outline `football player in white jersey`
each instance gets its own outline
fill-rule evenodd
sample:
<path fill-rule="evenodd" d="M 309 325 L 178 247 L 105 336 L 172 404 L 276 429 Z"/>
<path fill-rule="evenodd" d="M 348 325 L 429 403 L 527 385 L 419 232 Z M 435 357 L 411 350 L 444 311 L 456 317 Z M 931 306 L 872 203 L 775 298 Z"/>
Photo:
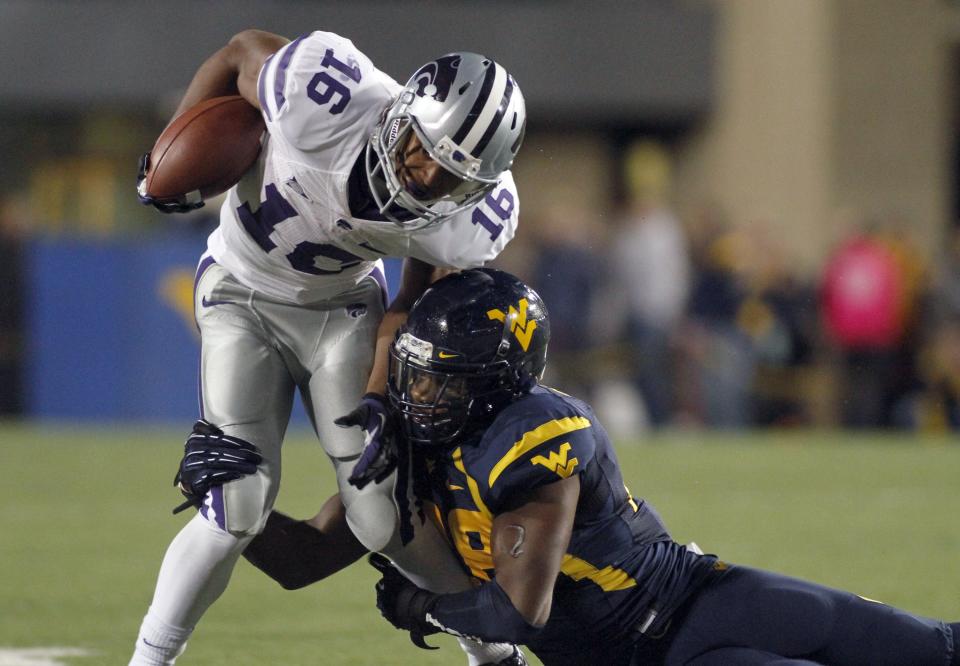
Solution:
<path fill-rule="evenodd" d="M 259 160 L 229 192 L 199 265 L 195 285 L 195 315 L 201 332 L 200 417 L 188 439 L 177 479 L 188 502 L 200 510 L 168 546 L 151 605 L 142 623 L 131 664 L 173 664 L 204 611 L 220 596 L 245 545 L 264 528 L 279 488 L 282 442 L 297 389 L 324 450 L 333 464 L 348 525 L 366 549 L 383 552 L 422 586 L 439 593 L 467 589 L 468 580 L 431 524 L 402 519 L 395 496 L 406 492 L 404 483 L 397 484 L 384 429 L 387 350 L 412 303 L 432 281 L 452 270 L 480 266 L 497 256 L 516 231 L 519 202 L 510 167 L 524 135 L 526 110 L 518 85 L 502 66 L 476 53 L 452 53 L 425 64 L 403 87 L 377 68 L 348 39 L 323 31 L 292 40 L 250 29 L 237 35 L 198 68 L 177 113 L 211 97 L 238 93 L 261 110 L 267 129 Z M 525 664 L 513 645 L 462 642 L 470 664 Z M 399 293 L 388 309 L 382 259 L 405 257 Z M 182 212 L 203 204 L 193 199 L 155 201 L 141 193 L 141 200 L 166 212 Z M 219 472 L 209 473 L 210 451 L 227 445 L 236 453 L 218 458 Z M 141 162 L 141 177 L 150 160 L 147 154 Z"/>

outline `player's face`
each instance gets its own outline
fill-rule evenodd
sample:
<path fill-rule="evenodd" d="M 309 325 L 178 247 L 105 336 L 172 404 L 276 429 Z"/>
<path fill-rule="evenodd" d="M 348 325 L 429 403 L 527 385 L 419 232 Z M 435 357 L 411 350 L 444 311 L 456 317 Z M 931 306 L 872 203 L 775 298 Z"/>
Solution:
<path fill-rule="evenodd" d="M 406 191 L 420 201 L 430 201 L 438 199 L 454 191 L 463 182 L 458 176 L 448 171 L 432 159 L 415 132 L 409 131 L 407 141 L 403 148 L 396 153 L 398 178 Z"/>
<path fill-rule="evenodd" d="M 409 394 L 414 401 L 421 404 L 430 405 L 434 404 L 443 391 L 443 402 L 459 399 L 466 393 L 463 379 L 450 379 L 446 380 L 440 376 L 423 373 L 417 373 L 411 380 L 411 384 L 409 388 Z"/>

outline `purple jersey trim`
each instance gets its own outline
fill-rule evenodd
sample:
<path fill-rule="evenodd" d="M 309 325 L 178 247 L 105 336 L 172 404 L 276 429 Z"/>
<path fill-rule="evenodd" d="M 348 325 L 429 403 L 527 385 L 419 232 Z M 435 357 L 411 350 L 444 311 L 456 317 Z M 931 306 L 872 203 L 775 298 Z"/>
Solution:
<path fill-rule="evenodd" d="M 196 309 L 197 299 L 197 292 L 199 283 L 206 270 L 212 265 L 214 265 L 216 262 L 212 256 L 208 255 L 202 258 L 197 268 L 193 287 L 194 305 L 194 310 Z M 199 332 L 199 325 L 196 321 L 196 324 Z"/>
<path fill-rule="evenodd" d="M 304 37 L 305 36 L 301 36 L 285 47 L 284 52 L 278 64 L 276 73 L 274 79 L 274 95 L 278 113 L 285 102 L 284 90 L 285 86 L 286 71 L 295 52 Z"/>
<path fill-rule="evenodd" d="M 268 101 L 266 95 L 266 73 L 271 62 L 275 54 L 271 54 L 265 61 L 262 67 L 258 82 L 258 97 L 262 111 L 266 117 L 268 121 L 272 120 L 272 116 L 269 109 Z"/>
<path fill-rule="evenodd" d="M 200 261 L 195 275 L 194 288 L 194 300 L 196 300 L 196 293 L 199 282 L 206 270 L 212 265 L 216 263 L 215 259 L 211 256 L 206 256 Z"/>

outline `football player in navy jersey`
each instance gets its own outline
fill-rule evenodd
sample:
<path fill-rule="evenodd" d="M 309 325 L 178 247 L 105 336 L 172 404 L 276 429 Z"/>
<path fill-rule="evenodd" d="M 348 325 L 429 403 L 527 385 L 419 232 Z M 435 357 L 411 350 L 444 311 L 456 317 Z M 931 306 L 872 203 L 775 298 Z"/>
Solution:
<path fill-rule="evenodd" d="M 960 665 L 959 624 L 923 618 L 853 594 L 753 568 L 730 564 L 675 542 L 653 508 L 626 490 L 611 442 L 587 403 L 538 384 L 545 365 L 550 326 L 545 305 L 534 291 L 507 273 L 475 268 L 437 281 L 415 305 L 392 347 L 388 394 L 397 424 L 400 476 L 410 479 L 419 502 L 410 507 L 413 522 L 431 519 L 443 528 L 454 552 L 477 584 L 472 590 L 438 595 L 418 587 L 381 555 L 371 555 L 371 563 L 383 574 L 376 587 L 378 606 L 385 618 L 423 643 L 423 636 L 438 632 L 528 645 L 546 665 L 604 665 L 676 664 L 707 665 L 797 664 Z M 334 497 L 314 521 L 298 522 L 274 512 L 266 530 L 244 555 L 287 587 L 299 587 L 333 572 L 327 552 L 338 548 L 343 564 L 360 556 L 363 549 L 346 531 L 336 532 L 338 502 Z"/>
<path fill-rule="evenodd" d="M 387 350 L 410 305 L 434 279 L 453 270 L 481 266 L 498 256 L 518 228 L 519 198 L 510 168 L 524 136 L 526 113 L 521 89 L 504 67 L 483 55 L 457 51 L 426 62 L 403 86 L 378 68 L 349 38 L 319 30 L 291 40 L 257 29 L 240 32 L 199 66 L 180 103 L 178 113 L 213 97 L 239 94 L 262 114 L 266 129 L 258 161 L 227 194 L 198 266 L 195 284 L 195 316 L 201 336 L 200 416 L 188 438 L 176 482 L 196 512 L 167 548 L 149 608 L 140 627 L 130 666 L 173 665 L 206 610 L 223 593 L 242 550 L 264 527 L 280 488 L 283 438 L 298 391 L 323 449 L 335 469 L 347 523 L 365 548 L 383 552 L 423 585 L 441 592 L 468 588 L 470 583 L 432 525 L 413 542 L 398 529 L 395 480 L 380 444 L 386 406 Z M 470 666 L 518 664 L 513 646 L 463 642 Z M 141 202 L 165 212 L 184 212 L 202 205 L 198 194 L 158 201 L 137 186 Z M 400 289 L 388 308 L 382 258 L 405 258 Z M 142 157 L 138 183 L 145 182 L 150 154 Z M 209 460 L 220 466 L 214 473 L 205 471 Z"/>

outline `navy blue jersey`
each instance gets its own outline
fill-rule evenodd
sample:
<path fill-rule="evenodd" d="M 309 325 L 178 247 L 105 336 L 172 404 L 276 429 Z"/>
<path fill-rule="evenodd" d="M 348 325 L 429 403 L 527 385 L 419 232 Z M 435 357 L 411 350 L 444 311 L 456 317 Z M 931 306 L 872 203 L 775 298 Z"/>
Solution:
<path fill-rule="evenodd" d="M 713 556 L 698 556 L 673 541 L 655 510 L 643 501 L 632 497 L 624 484 L 612 444 L 590 407 L 584 402 L 545 387 L 538 387 L 500 412 L 481 438 L 461 445 L 448 456 L 434 462 L 430 483 L 441 523 L 463 563 L 475 580 L 486 581 L 495 575 L 490 540 L 494 516 L 523 504 L 534 488 L 579 474 L 581 488 L 570 542 L 556 583 L 551 618 L 531 648 L 542 658 L 550 654 L 552 663 L 576 662 L 576 654 L 592 645 L 627 645 L 643 623 L 650 623 L 652 608 L 657 616 L 645 629 L 653 633 L 665 625 L 671 613 L 708 577 L 717 561 Z"/>

